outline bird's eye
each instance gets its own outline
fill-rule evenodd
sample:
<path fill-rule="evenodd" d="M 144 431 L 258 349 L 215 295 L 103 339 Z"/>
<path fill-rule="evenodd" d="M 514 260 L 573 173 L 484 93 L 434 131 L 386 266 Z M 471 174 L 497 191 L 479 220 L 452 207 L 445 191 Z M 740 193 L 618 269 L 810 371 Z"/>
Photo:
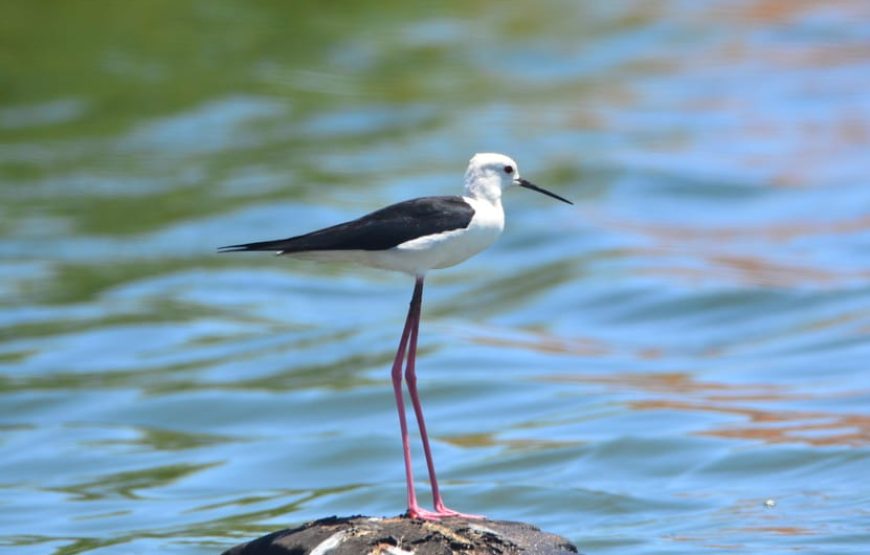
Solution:
<path fill-rule="evenodd" d="M 514 170 L 514 169 L 512 166 L 508 165 L 506 165 L 503 169 L 506 174 L 512 174 Z"/>

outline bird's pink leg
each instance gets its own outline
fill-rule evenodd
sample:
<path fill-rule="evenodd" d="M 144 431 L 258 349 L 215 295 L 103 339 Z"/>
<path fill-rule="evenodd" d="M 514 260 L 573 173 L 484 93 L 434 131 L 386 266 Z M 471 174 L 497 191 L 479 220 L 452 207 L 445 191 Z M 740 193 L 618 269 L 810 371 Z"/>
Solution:
<path fill-rule="evenodd" d="M 414 300 L 417 296 L 417 289 L 421 286 L 417 285 L 411 302 L 398 349 L 393 363 L 391 375 L 395 398 L 398 411 L 401 432 L 406 480 L 407 492 L 408 515 L 413 518 L 418 518 L 421 509 L 418 504 L 415 493 L 411 459 L 410 442 L 407 427 L 402 387 L 402 367 L 413 321 L 414 305 Z"/>
<path fill-rule="evenodd" d="M 465 514 L 449 509 L 445 506 L 441 497 L 421 404 L 417 389 L 417 380 L 415 370 L 416 349 L 421 315 L 423 276 L 417 276 L 414 295 L 409 315 L 412 319 L 408 349 L 408 357 L 405 372 L 405 378 L 418 424 L 423 446 L 432 490 L 433 504 L 436 512 L 420 511 L 419 517 L 433 519 L 450 516 L 473 519 L 485 518 L 479 515 Z"/>

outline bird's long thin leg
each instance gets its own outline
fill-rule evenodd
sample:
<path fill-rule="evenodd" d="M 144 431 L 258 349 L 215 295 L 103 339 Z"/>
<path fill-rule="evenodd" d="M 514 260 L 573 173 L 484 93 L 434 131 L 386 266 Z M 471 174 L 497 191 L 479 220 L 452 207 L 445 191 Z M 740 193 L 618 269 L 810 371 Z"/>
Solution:
<path fill-rule="evenodd" d="M 415 518 L 420 517 L 420 508 L 417 502 L 414 486 L 409 436 L 407 426 L 402 387 L 402 368 L 408 343 L 410 331 L 412 327 L 414 310 L 414 301 L 418 296 L 417 290 L 421 285 L 416 285 L 414 291 L 398 349 L 393 363 L 391 375 L 399 418 L 402 440 L 407 492 L 408 516 Z"/>
<path fill-rule="evenodd" d="M 416 351 L 421 315 L 423 276 L 418 275 L 412 300 L 410 313 L 412 318 L 405 374 L 405 378 L 418 424 L 421 437 L 429 475 L 435 512 L 421 511 L 422 518 L 438 518 L 446 516 L 456 516 L 466 518 L 484 518 L 478 515 L 465 514 L 449 509 L 445 506 L 441 497 L 421 404 L 417 389 L 417 380 L 415 370 Z"/>

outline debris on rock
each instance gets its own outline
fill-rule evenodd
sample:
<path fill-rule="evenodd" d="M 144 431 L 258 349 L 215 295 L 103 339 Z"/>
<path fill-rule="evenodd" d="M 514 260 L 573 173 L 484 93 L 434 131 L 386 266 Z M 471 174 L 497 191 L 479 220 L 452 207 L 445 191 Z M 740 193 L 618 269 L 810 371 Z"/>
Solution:
<path fill-rule="evenodd" d="M 222 555 L 566 555 L 578 553 L 578 549 L 565 538 L 544 532 L 531 525 L 519 522 L 447 518 L 436 522 L 403 517 L 387 518 L 354 516 L 350 517 L 330 517 L 307 523 L 297 528 L 281 530 L 229 549 Z"/>

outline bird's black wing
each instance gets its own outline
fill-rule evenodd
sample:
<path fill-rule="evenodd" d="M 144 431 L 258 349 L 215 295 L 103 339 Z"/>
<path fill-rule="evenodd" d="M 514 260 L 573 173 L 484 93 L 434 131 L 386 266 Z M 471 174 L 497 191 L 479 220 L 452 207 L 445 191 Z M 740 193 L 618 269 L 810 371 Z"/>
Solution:
<path fill-rule="evenodd" d="M 284 239 L 243 244 L 220 247 L 219 252 L 260 251 L 276 251 L 280 254 L 310 251 L 355 250 L 386 250 L 419 237 L 468 227 L 475 211 L 461 196 L 437 196 L 419 198 L 390 205 L 357 219 L 302 235 Z"/>

